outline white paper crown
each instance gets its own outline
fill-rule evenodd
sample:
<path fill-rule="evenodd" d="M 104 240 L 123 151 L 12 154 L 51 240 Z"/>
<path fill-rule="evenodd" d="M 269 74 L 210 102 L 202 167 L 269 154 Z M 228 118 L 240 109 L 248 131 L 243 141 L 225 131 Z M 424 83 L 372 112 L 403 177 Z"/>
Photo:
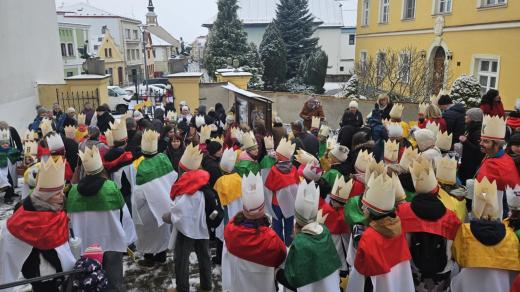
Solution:
<path fill-rule="evenodd" d="M 321 119 L 322 118 L 313 116 L 311 122 L 311 128 L 319 129 L 320 127 Z"/>
<path fill-rule="evenodd" d="M 393 122 L 389 123 L 386 126 L 388 133 L 388 137 L 391 138 L 399 138 L 403 137 L 403 129 L 401 124 L 399 123 L 391 123 Z"/>
<path fill-rule="evenodd" d="M 64 149 L 64 143 L 61 136 L 55 133 L 54 133 L 50 135 L 46 138 L 46 140 L 48 148 L 52 155 L 54 153 Z"/>
<path fill-rule="evenodd" d="M 76 127 L 74 126 L 67 126 L 64 128 L 65 136 L 70 139 L 75 139 Z"/>
<path fill-rule="evenodd" d="M 442 150 L 447 151 L 451 150 L 452 140 L 453 134 L 450 134 L 448 135 L 447 131 L 442 132 L 441 130 L 437 135 L 436 141 L 435 144 L 438 148 Z"/>
<path fill-rule="evenodd" d="M 253 132 L 251 131 L 247 132 L 246 131 L 243 135 L 242 142 L 242 149 L 245 150 L 254 149 L 252 148 L 258 147 L 256 139 Z"/>
<path fill-rule="evenodd" d="M 375 160 L 371 160 L 367 166 L 365 172 L 365 183 L 368 183 L 368 181 L 373 173 L 374 174 L 377 175 L 376 176 L 381 174 L 386 173 L 386 168 L 382 160 L 378 164 Z"/>
<path fill-rule="evenodd" d="M 160 135 L 156 132 L 152 130 L 147 130 L 143 133 L 141 141 L 141 149 L 144 154 L 152 155 L 156 153 L 157 153 L 158 147 L 158 139 Z"/>
<path fill-rule="evenodd" d="M 250 171 L 248 176 L 244 175 L 241 180 L 242 186 L 242 195 L 243 211 L 245 216 L 250 219 L 255 219 L 262 218 L 264 215 L 265 200 L 264 197 L 263 181 L 261 176 L 259 173 L 255 175 Z"/>
<path fill-rule="evenodd" d="M 265 136 L 264 138 L 264 142 L 266 150 L 273 150 L 274 148 L 274 141 L 273 136 Z"/>
<path fill-rule="evenodd" d="M 326 147 L 328 151 L 332 150 L 335 146 L 337 144 L 335 139 L 331 137 L 327 138 L 326 143 Z"/>
<path fill-rule="evenodd" d="M 287 139 L 286 138 L 282 138 L 277 148 L 276 147 L 276 152 L 284 157 L 288 159 L 292 159 L 291 158 L 294 153 L 296 145 Z"/>
<path fill-rule="evenodd" d="M 430 103 L 434 105 L 438 106 L 438 99 L 441 97 L 437 95 L 431 95 L 430 98 Z"/>
<path fill-rule="evenodd" d="M 295 160 L 299 162 L 301 164 L 307 164 L 313 162 L 318 162 L 318 159 L 312 155 L 302 149 L 298 149 L 296 152 L 295 156 Z"/>
<path fill-rule="evenodd" d="M 203 125 L 200 129 L 200 135 L 199 133 L 200 138 L 200 142 L 201 144 L 205 144 L 206 142 L 206 140 L 210 139 L 211 134 L 211 130 L 210 126 L 206 125 Z"/>
<path fill-rule="evenodd" d="M 193 146 L 193 144 L 189 144 L 182 156 L 178 166 L 182 167 L 185 170 L 195 170 L 199 169 L 202 161 L 203 156 L 201 152 L 200 151 L 198 146 Z"/>
<path fill-rule="evenodd" d="M 98 148 L 94 145 L 91 149 L 89 146 L 85 147 L 85 151 L 79 151 L 79 156 L 82 162 L 82 164 L 87 174 L 92 175 L 97 174 L 103 171 L 104 167 L 102 161 Z"/>
<path fill-rule="evenodd" d="M 107 144 L 109 147 L 113 147 L 114 145 L 114 140 L 112 132 L 110 129 L 107 129 L 105 133 L 104 132 L 105 139 L 106 137 Z"/>
<path fill-rule="evenodd" d="M 86 125 L 86 115 L 81 113 L 80 112 L 77 116 L 77 119 L 78 125 Z"/>
<path fill-rule="evenodd" d="M 493 116 L 485 115 L 483 119 L 481 134 L 481 139 L 499 140 L 502 141 L 505 139 L 506 129 L 506 123 L 505 119 L 498 116 Z"/>
<path fill-rule="evenodd" d="M 197 115 L 195 118 L 195 123 L 197 128 L 199 128 L 203 125 L 205 125 L 205 120 L 204 116 L 200 115 Z"/>
<path fill-rule="evenodd" d="M 318 135 L 324 137 L 329 137 L 330 133 L 330 127 L 326 125 L 321 125 L 321 127 L 319 131 Z"/>
<path fill-rule="evenodd" d="M 426 112 L 426 110 L 429 104 L 427 103 L 420 103 L 419 106 L 418 113 L 421 114 L 425 114 Z"/>
<path fill-rule="evenodd" d="M 41 122 L 39 126 L 41 130 L 42 134 L 43 138 L 44 137 L 49 133 L 53 131 L 52 125 L 52 121 L 50 119 L 44 118 Z"/>
<path fill-rule="evenodd" d="M 345 182 L 344 177 L 340 175 L 338 177 L 337 175 L 333 186 L 331 192 L 330 197 L 335 200 L 344 203 L 346 203 L 348 199 L 352 189 L 353 185 L 353 180 L 349 180 L 348 182 Z"/>
<path fill-rule="evenodd" d="M 1 129 L 0 132 L 0 141 L 9 143 L 10 139 L 10 130 L 8 129 Z"/>
<path fill-rule="evenodd" d="M 406 194 L 399 179 L 398 175 L 397 175 L 394 173 L 392 173 L 392 180 L 395 193 L 395 201 L 397 202 L 402 201 L 406 199 Z"/>
<path fill-rule="evenodd" d="M 220 137 L 211 138 L 211 141 L 219 143 L 222 146 L 224 146 L 224 141 L 222 137 L 223 136 L 218 136 Z"/>
<path fill-rule="evenodd" d="M 389 140 L 384 142 L 384 156 L 385 162 L 392 164 L 393 163 L 397 163 L 398 161 L 399 149 L 399 145 L 397 141 L 396 141 Z"/>
<path fill-rule="evenodd" d="M 320 167 L 319 162 L 315 161 L 310 161 L 309 163 L 305 164 L 305 166 L 303 172 L 303 177 L 309 180 L 315 181 L 319 181 L 323 173 L 323 169 Z"/>
<path fill-rule="evenodd" d="M 348 147 L 339 144 L 335 144 L 333 148 L 330 153 L 332 155 L 338 160 L 341 162 L 345 162 L 348 157 L 349 151 Z"/>
<path fill-rule="evenodd" d="M 386 118 L 388 119 L 384 119 L 383 118 L 382 123 L 385 127 L 390 124 L 392 123 L 391 119 Z"/>
<path fill-rule="evenodd" d="M 412 163 L 414 161 L 419 157 L 418 150 L 419 149 L 414 149 L 411 147 L 406 147 L 404 151 L 400 160 L 399 165 L 407 171 L 409 170 L 409 167 Z"/>
<path fill-rule="evenodd" d="M 233 139 L 237 139 L 237 140 L 241 145 L 242 139 L 242 132 L 239 128 L 235 127 L 233 128 L 231 128 L 231 138 Z"/>
<path fill-rule="evenodd" d="M 42 160 L 39 170 L 36 188 L 42 191 L 49 192 L 57 192 L 63 188 L 65 183 L 64 177 L 65 175 L 65 163 L 62 157 L 60 155 L 55 161 L 52 157 L 46 160 Z"/>
<path fill-rule="evenodd" d="M 220 162 L 220 168 L 227 173 L 231 173 L 233 170 L 236 162 L 237 156 L 237 155 L 236 151 L 231 148 L 226 148 L 223 152 Z"/>
<path fill-rule="evenodd" d="M 455 159 L 451 159 L 447 157 L 443 157 L 441 158 L 437 158 L 435 162 L 436 168 L 436 177 L 439 182 L 443 184 L 452 185 L 456 183 L 457 162 Z"/>
<path fill-rule="evenodd" d="M 36 141 L 26 141 L 24 144 L 24 154 L 30 156 L 36 156 L 37 154 L 38 149 L 38 145 Z"/>
<path fill-rule="evenodd" d="M 24 133 L 23 137 L 23 141 L 34 141 L 37 136 L 35 132 L 32 130 L 26 130 Z"/>
<path fill-rule="evenodd" d="M 409 168 L 412 178 L 414 186 L 416 193 L 431 193 L 437 190 L 438 184 L 431 162 L 421 157 L 419 157 Z"/>
<path fill-rule="evenodd" d="M 425 128 L 431 131 L 434 135 L 435 138 L 440 130 L 439 125 L 435 122 L 428 121 Z"/>
<path fill-rule="evenodd" d="M 366 188 L 365 193 L 362 199 L 362 203 L 372 211 L 378 214 L 382 214 L 390 212 L 394 209 L 395 201 L 395 192 L 394 188 L 393 181 L 386 173 L 378 174 L 373 173 L 367 184 Z"/>
<path fill-rule="evenodd" d="M 520 184 L 517 184 L 513 189 L 509 186 L 506 187 L 506 194 L 508 205 L 511 210 L 520 210 Z"/>
<path fill-rule="evenodd" d="M 177 113 L 173 111 L 167 111 L 166 119 L 170 121 L 176 121 L 177 119 Z"/>
<path fill-rule="evenodd" d="M 115 142 L 125 141 L 127 138 L 127 136 L 126 119 L 123 120 L 117 119 L 114 122 L 109 124 L 111 129 L 114 141 Z"/>
<path fill-rule="evenodd" d="M 393 105 L 391 110 L 389 114 L 390 117 L 395 119 L 399 119 L 402 117 L 403 109 L 404 111 L 404 106 L 398 103 L 397 103 Z"/>
<path fill-rule="evenodd" d="M 365 173 L 367 167 L 372 160 L 374 160 L 373 154 L 370 153 L 369 154 L 367 150 L 361 150 L 358 154 L 357 159 L 356 157 L 355 168 L 357 173 Z"/>
<path fill-rule="evenodd" d="M 496 219 L 499 217 L 499 209 L 497 193 L 497 186 L 496 181 L 490 182 L 485 176 L 481 181 L 475 180 L 474 187 L 473 206 L 472 211 L 476 218 L 481 219 L 479 218 Z"/>
<path fill-rule="evenodd" d="M 296 220 L 302 227 L 308 224 L 316 221 L 318 211 L 319 201 L 319 187 L 316 187 L 314 182 L 307 183 L 306 181 L 302 181 L 298 186 L 296 198 L 295 203 L 295 214 Z"/>

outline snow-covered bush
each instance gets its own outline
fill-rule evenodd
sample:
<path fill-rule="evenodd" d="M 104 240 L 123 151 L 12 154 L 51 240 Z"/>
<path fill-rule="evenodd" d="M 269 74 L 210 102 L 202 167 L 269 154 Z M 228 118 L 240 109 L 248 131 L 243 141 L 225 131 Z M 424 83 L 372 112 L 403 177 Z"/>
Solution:
<path fill-rule="evenodd" d="M 472 76 L 462 75 L 457 79 L 455 80 L 452 86 L 450 95 L 455 103 L 461 103 L 468 107 L 476 107 L 480 104 L 481 96 L 481 86 L 477 80 Z"/>

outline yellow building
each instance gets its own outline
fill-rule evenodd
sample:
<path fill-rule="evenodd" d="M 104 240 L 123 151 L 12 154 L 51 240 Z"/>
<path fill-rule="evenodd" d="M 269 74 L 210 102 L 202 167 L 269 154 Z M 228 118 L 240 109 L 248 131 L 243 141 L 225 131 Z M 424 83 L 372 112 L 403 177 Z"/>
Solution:
<path fill-rule="evenodd" d="M 472 75 L 481 83 L 484 92 L 492 87 L 499 90 L 506 109 L 513 110 L 516 98 L 520 96 L 517 74 L 520 67 L 520 1 L 512 0 L 358 0 L 356 59 L 362 62 L 370 57 L 377 60 L 381 52 L 388 48 L 397 51 L 407 48 L 413 47 L 420 51 L 422 56 L 427 59 L 433 71 L 433 89 L 438 92 L 442 88 L 449 88 L 454 79 L 463 74 Z M 452 80 L 447 79 L 451 74 Z"/>
<path fill-rule="evenodd" d="M 103 28 L 103 35 L 97 38 L 98 43 L 94 45 L 94 51 L 96 52 L 96 56 L 105 61 L 105 73 L 111 75 L 109 81 L 109 85 L 117 85 L 122 86 L 125 82 L 124 77 L 125 65 L 123 56 L 120 52 L 112 36 L 107 28 Z"/>

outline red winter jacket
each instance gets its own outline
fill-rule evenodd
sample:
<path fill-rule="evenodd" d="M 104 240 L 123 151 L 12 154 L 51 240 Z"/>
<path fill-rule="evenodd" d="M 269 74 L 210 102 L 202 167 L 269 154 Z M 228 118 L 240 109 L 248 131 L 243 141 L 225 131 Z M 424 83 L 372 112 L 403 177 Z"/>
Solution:
<path fill-rule="evenodd" d="M 498 115 L 499 117 L 503 117 L 506 115 L 505 114 L 502 102 L 500 101 L 496 102 L 495 100 L 492 107 L 488 104 L 481 104 L 480 107 L 484 114 L 485 115 L 497 116 Z"/>

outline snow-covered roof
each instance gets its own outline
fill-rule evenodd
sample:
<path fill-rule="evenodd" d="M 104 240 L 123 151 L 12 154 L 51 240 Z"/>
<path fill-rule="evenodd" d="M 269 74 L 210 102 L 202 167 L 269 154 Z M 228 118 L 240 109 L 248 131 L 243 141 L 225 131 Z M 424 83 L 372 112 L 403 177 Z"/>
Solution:
<path fill-rule="evenodd" d="M 81 2 L 73 4 L 59 7 L 57 7 L 57 13 L 63 14 L 65 18 L 66 17 L 106 17 L 121 18 L 132 21 L 141 23 L 139 22 L 141 21 L 109 12 L 93 6 L 88 3 Z"/>
<path fill-rule="evenodd" d="M 103 79 L 110 76 L 111 75 L 101 75 L 89 74 L 85 74 L 83 75 L 77 75 L 65 78 L 65 80 L 86 80 L 99 79 Z"/>
<path fill-rule="evenodd" d="M 272 101 L 271 99 L 254 93 L 240 88 L 231 83 L 227 83 L 227 85 L 222 85 L 221 87 L 229 90 L 244 96 L 266 100 L 272 103 Z"/>
<path fill-rule="evenodd" d="M 345 0 L 341 1 L 338 2 L 340 2 L 342 6 L 343 22 L 345 27 L 356 27 L 357 15 L 357 1 L 359 0 Z"/>
<path fill-rule="evenodd" d="M 154 35 L 157 39 L 163 40 L 159 42 L 164 43 L 166 44 L 164 45 L 169 45 L 173 46 L 180 47 L 180 42 L 161 26 L 151 25 L 147 27 L 147 31 L 149 31 L 152 35 L 152 44 L 156 45 L 156 43 L 153 38 Z"/>
<path fill-rule="evenodd" d="M 177 73 L 166 75 L 165 77 L 169 78 L 170 77 L 202 77 L 203 73 L 201 72 L 180 72 L 182 73 Z"/>
<path fill-rule="evenodd" d="M 276 7 L 280 0 L 239 0 L 238 3 L 239 8 L 238 15 L 245 25 L 266 24 L 270 23 L 276 16 Z M 333 0 L 309 0 L 309 12 L 316 18 L 315 21 L 320 22 L 321 27 L 337 26 L 341 27 L 344 25 L 340 3 Z M 216 16 L 202 26 L 210 27 L 216 18 Z"/>
<path fill-rule="evenodd" d="M 154 46 L 172 46 L 172 45 L 160 38 L 153 34 L 151 34 L 152 44 Z"/>
<path fill-rule="evenodd" d="M 223 72 L 219 74 L 223 76 L 225 77 L 232 76 L 252 76 L 252 74 L 248 72 Z"/>

